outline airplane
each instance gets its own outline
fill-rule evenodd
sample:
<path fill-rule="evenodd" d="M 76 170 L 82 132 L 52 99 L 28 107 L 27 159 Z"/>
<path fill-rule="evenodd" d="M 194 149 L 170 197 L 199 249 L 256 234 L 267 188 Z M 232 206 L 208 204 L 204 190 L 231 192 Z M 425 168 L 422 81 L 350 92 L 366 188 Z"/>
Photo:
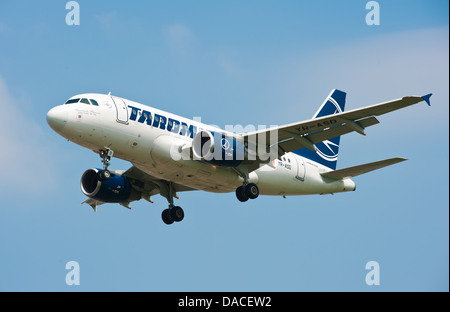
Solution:
<path fill-rule="evenodd" d="M 375 117 L 424 101 L 430 106 L 431 93 L 424 96 L 410 96 L 345 112 L 346 93 L 334 88 L 310 120 L 246 132 L 227 131 L 129 100 L 108 94 L 87 93 L 73 96 L 62 105 L 56 106 L 47 112 L 47 122 L 52 129 L 66 139 L 99 154 L 103 167 L 85 170 L 80 181 L 81 190 L 89 198 L 83 202 L 89 205 L 97 212 L 97 206 L 107 203 L 117 203 L 129 209 L 131 202 L 143 199 L 153 203 L 152 196 L 159 194 L 167 199 L 169 206 L 162 211 L 162 220 L 166 224 L 183 221 L 184 210 L 174 202 L 180 192 L 198 190 L 216 193 L 234 192 L 240 203 L 255 199 L 260 195 L 287 196 L 317 194 L 331 194 L 356 190 L 356 185 L 351 178 L 375 170 L 404 161 L 405 158 L 397 157 L 342 169 L 336 169 L 341 135 L 353 132 L 365 135 L 365 129 L 380 122 Z M 112 156 L 131 162 L 133 167 L 125 170 L 108 170 Z"/>

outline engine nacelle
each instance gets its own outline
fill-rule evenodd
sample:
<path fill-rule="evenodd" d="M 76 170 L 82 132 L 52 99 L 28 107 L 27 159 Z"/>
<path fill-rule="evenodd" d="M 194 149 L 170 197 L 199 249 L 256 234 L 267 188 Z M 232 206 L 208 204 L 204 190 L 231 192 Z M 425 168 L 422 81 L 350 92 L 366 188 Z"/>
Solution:
<path fill-rule="evenodd" d="M 81 180 L 81 191 L 87 196 L 93 199 L 107 203 L 118 203 L 129 202 L 132 196 L 132 188 L 130 182 L 124 177 L 115 173 L 111 173 L 111 177 L 106 180 L 99 180 L 99 173 L 103 170 L 97 169 L 88 169 L 83 173 Z"/>
<path fill-rule="evenodd" d="M 192 142 L 192 152 L 195 160 L 200 160 L 214 165 L 228 167 L 237 167 L 244 160 L 246 151 L 244 144 L 232 137 L 228 137 L 221 133 L 210 132 L 205 130 L 202 130 L 197 133 Z"/>
<path fill-rule="evenodd" d="M 172 136 L 166 135 L 161 135 L 155 139 L 152 143 L 151 156 L 157 165 L 162 165 L 166 164 L 170 162 L 176 162 L 182 160 L 190 160 L 189 147 L 187 153 L 183 153 L 183 146 L 188 145 L 189 141 L 177 139 Z"/>

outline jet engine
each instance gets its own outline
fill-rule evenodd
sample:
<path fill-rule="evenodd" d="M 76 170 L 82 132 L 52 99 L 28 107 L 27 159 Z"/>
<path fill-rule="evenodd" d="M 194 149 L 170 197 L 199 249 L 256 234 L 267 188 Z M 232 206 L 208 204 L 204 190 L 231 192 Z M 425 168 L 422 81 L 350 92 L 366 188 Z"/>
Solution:
<path fill-rule="evenodd" d="M 135 193 L 128 179 L 116 173 L 112 173 L 109 179 L 101 179 L 100 174 L 103 171 L 99 169 L 89 169 L 82 174 L 81 183 L 81 189 L 84 194 L 89 197 L 96 200 L 107 203 L 117 203 L 130 202 L 135 197 L 133 193 Z"/>
<path fill-rule="evenodd" d="M 195 136 L 192 143 L 192 152 L 195 160 L 200 160 L 217 166 L 232 167 L 237 167 L 244 159 L 246 151 L 244 144 L 234 138 L 221 133 L 210 132 L 205 130 L 201 130 Z"/>

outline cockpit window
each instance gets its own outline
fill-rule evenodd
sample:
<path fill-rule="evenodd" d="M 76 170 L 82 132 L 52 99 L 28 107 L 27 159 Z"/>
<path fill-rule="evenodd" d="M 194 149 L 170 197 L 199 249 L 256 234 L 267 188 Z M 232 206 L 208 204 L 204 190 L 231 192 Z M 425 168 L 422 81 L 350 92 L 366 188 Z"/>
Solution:
<path fill-rule="evenodd" d="M 71 104 L 78 103 L 80 99 L 79 98 L 77 99 L 70 99 L 64 104 Z"/>
<path fill-rule="evenodd" d="M 64 104 L 70 104 L 81 103 L 91 105 L 91 104 L 95 106 L 99 106 L 98 102 L 96 100 L 92 99 L 82 98 L 83 99 L 77 98 L 75 99 L 70 99 Z"/>

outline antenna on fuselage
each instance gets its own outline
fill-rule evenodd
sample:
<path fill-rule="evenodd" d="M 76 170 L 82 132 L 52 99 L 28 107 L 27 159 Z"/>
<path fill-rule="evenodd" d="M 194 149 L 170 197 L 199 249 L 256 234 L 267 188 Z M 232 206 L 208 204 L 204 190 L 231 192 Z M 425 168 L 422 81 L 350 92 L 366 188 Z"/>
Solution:
<path fill-rule="evenodd" d="M 108 94 L 108 96 L 111 96 L 111 90 Z"/>

